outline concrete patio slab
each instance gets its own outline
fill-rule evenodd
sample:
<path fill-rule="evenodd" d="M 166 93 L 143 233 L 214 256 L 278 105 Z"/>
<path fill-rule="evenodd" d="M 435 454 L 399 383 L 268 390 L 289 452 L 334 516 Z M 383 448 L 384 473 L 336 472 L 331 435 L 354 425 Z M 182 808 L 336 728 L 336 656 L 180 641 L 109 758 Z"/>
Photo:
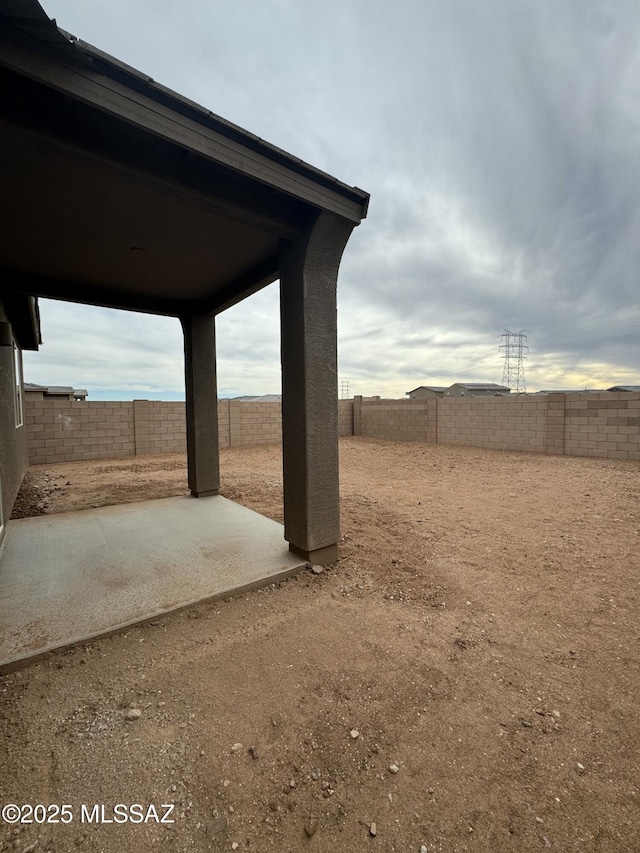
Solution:
<path fill-rule="evenodd" d="M 0 554 L 0 672 L 21 666 L 43 653 L 109 633 L 193 603 L 265 584 L 299 571 L 306 563 L 288 550 L 281 525 L 218 495 L 204 498 L 178 497 L 9 521 Z"/>

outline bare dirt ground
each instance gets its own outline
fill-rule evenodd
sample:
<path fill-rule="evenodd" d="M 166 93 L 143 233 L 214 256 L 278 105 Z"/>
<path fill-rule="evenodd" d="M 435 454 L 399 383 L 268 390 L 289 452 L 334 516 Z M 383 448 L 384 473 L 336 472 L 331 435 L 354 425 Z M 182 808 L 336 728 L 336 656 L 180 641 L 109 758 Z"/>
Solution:
<path fill-rule="evenodd" d="M 341 441 L 343 539 L 340 562 L 318 575 L 307 571 L 274 587 L 191 609 L 57 655 L 0 680 L 0 800 L 12 803 L 71 804 L 72 823 L 0 828 L 0 849 L 23 851 L 333 851 L 634 851 L 640 850 L 640 791 L 639 464 L 357 439 Z M 19 512 L 53 512 L 187 492 L 184 457 L 168 456 L 31 468 Z M 270 446 L 223 451 L 223 494 L 281 521 L 280 449 Z M 81 804 L 106 803 L 106 819 L 117 803 L 150 805 L 175 804 L 174 823 L 107 824 L 81 823 Z"/>

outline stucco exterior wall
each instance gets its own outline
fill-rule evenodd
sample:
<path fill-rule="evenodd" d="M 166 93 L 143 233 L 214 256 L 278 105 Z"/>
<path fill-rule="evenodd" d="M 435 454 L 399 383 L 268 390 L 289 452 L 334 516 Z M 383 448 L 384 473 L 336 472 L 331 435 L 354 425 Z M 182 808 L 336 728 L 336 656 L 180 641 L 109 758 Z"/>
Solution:
<path fill-rule="evenodd" d="M 27 432 L 25 426 L 16 427 L 14 395 L 14 354 L 7 317 L 0 302 L 0 324 L 4 324 L 0 341 L 0 480 L 2 492 L 2 514 L 5 524 L 8 520 L 19 488 L 28 465 Z"/>

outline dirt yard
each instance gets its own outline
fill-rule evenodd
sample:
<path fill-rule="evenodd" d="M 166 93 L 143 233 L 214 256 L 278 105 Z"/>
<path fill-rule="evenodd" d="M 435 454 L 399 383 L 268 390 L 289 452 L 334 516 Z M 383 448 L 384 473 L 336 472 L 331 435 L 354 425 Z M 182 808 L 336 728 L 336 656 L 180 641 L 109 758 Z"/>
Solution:
<path fill-rule="evenodd" d="M 70 804 L 74 820 L 54 825 L 0 826 L 0 851 L 210 851 L 428 851 L 601 851 L 640 851 L 640 558 L 640 464 L 353 439 L 341 441 L 342 537 L 340 562 L 318 575 L 308 571 L 267 589 L 197 607 L 63 653 L 0 680 L 0 799 L 5 803 Z M 186 493 L 185 457 L 169 456 L 32 468 L 17 508 L 19 513 L 52 512 Z M 223 451 L 224 495 L 282 521 L 280 450 L 271 446 Z M 114 804 L 142 803 L 147 823 L 82 823 L 82 806 L 98 803 L 112 819 Z M 165 803 L 174 804 L 173 823 L 156 823 L 150 804 L 163 816 Z"/>

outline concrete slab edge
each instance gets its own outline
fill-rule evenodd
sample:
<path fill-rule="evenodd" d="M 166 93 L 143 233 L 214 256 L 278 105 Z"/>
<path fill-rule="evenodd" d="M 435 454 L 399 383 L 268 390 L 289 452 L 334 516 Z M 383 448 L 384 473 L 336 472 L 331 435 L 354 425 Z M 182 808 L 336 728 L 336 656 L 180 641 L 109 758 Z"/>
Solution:
<path fill-rule="evenodd" d="M 167 615 L 174 615 L 197 605 L 203 604 L 253 591 L 294 576 L 308 566 L 307 561 L 301 560 L 300 564 L 271 574 L 238 587 L 233 587 L 219 591 L 209 596 L 198 598 L 169 609 L 160 609 L 144 616 L 125 622 L 101 632 L 65 641 L 61 644 L 6 661 L 0 661 L 0 676 L 6 675 L 45 660 L 50 659 L 59 653 L 67 651 L 77 646 L 99 639 L 105 639 L 123 632 L 133 627 L 144 624 Z"/>

